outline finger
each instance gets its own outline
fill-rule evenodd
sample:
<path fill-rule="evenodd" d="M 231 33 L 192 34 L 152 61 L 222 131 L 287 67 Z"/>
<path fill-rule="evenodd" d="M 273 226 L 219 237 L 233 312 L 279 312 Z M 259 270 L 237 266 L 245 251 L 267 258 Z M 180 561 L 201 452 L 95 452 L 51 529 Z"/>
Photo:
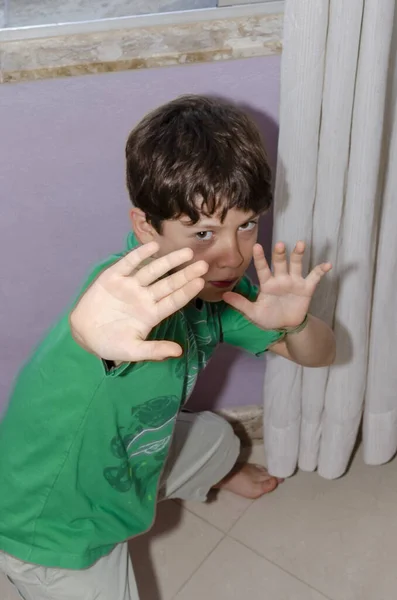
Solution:
<path fill-rule="evenodd" d="M 173 342 L 167 341 L 143 341 L 138 345 L 134 345 L 134 348 L 129 351 L 127 356 L 123 358 L 123 362 L 157 361 L 161 361 L 170 358 L 180 357 L 182 353 L 182 347 Z"/>
<path fill-rule="evenodd" d="M 324 275 L 329 272 L 332 268 L 331 263 L 323 263 L 323 264 L 316 266 L 310 273 L 306 278 L 306 281 L 313 290 L 319 283 Z"/>
<path fill-rule="evenodd" d="M 140 285 L 147 286 L 151 284 L 172 270 L 193 259 L 193 251 L 189 248 L 185 248 L 173 252 L 155 260 L 138 271 L 136 275 L 136 278 Z"/>
<path fill-rule="evenodd" d="M 243 296 L 237 293 L 233 292 L 226 292 L 223 296 L 223 300 L 228 304 L 249 318 L 253 307 L 253 303 Z"/>
<path fill-rule="evenodd" d="M 204 279 L 197 278 L 187 283 L 181 288 L 175 291 L 159 301 L 157 305 L 158 309 L 158 321 L 160 322 L 185 306 L 194 298 L 198 295 L 205 285 Z"/>
<path fill-rule="evenodd" d="M 140 246 L 127 254 L 108 269 L 108 272 L 113 272 L 123 276 L 129 276 L 132 272 L 136 270 L 143 261 L 153 256 L 158 251 L 159 247 L 156 242 L 150 242 L 150 243 Z"/>
<path fill-rule="evenodd" d="M 204 261 L 198 261 L 155 283 L 149 288 L 153 298 L 156 302 L 182 288 L 188 283 L 203 276 L 208 270 L 208 264 Z"/>
<path fill-rule="evenodd" d="M 303 241 L 298 241 L 291 255 L 290 260 L 290 268 L 289 273 L 297 277 L 302 277 L 303 267 L 303 258 L 305 251 L 306 246 Z"/>
<path fill-rule="evenodd" d="M 253 254 L 255 267 L 257 272 L 259 283 L 263 286 L 272 276 L 272 274 L 269 266 L 264 254 L 264 250 L 260 244 L 256 244 L 253 249 Z"/>
<path fill-rule="evenodd" d="M 288 266 L 287 261 L 286 248 L 284 243 L 279 242 L 275 245 L 272 258 L 274 274 L 275 277 L 279 276 L 288 275 Z"/>

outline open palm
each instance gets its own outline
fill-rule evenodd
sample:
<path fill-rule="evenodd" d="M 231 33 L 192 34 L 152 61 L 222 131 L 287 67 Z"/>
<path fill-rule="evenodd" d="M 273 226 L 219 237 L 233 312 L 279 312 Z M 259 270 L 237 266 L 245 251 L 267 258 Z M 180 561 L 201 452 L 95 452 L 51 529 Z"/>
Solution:
<path fill-rule="evenodd" d="M 200 292 L 204 285 L 202 277 L 208 270 L 208 265 L 203 261 L 192 262 L 183 268 L 183 264 L 193 259 L 193 251 L 188 248 L 179 250 L 145 264 L 158 250 L 158 245 L 153 242 L 134 250 L 104 271 L 100 275 L 80 299 L 70 317 L 72 332 L 77 342 L 88 351 L 102 358 L 118 362 L 135 362 L 147 360 L 162 360 L 180 355 L 183 349 L 173 341 L 161 340 L 151 341 L 147 339 L 152 329 L 165 319 L 182 308 Z"/>
<path fill-rule="evenodd" d="M 273 254 L 273 274 L 264 255 L 263 249 L 259 244 L 255 245 L 253 255 L 259 282 L 259 294 L 255 302 L 251 302 L 239 294 L 232 292 L 224 293 L 224 300 L 242 313 L 251 321 L 259 327 L 266 330 L 295 327 L 300 325 L 308 312 L 311 300 L 317 286 L 322 278 L 332 267 L 330 263 L 326 263 L 316 266 L 305 279 L 303 275 L 303 257 L 305 250 L 305 242 L 298 242 L 290 258 L 290 263 L 288 264 L 285 245 L 281 243 L 276 244 Z"/>

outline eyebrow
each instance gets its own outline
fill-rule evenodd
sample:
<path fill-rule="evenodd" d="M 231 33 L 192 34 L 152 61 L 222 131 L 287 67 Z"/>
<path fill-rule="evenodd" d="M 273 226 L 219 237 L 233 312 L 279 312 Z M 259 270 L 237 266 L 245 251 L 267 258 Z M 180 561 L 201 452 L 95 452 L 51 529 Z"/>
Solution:
<path fill-rule="evenodd" d="M 212 229 L 218 229 L 222 227 L 222 223 L 216 222 L 206 221 L 194 223 L 191 221 L 181 221 L 182 225 L 189 228 L 194 229 L 192 228 L 197 228 L 198 230 L 211 228 Z M 258 218 L 260 218 L 261 214 L 253 214 L 253 215 L 240 224 L 240 226 L 250 222 Z"/>

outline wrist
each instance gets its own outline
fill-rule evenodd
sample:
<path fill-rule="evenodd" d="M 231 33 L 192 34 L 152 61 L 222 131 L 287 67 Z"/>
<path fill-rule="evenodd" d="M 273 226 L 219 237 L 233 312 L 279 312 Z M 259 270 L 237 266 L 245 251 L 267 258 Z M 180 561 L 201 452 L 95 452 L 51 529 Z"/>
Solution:
<path fill-rule="evenodd" d="M 284 336 L 289 335 L 293 335 L 301 333 L 307 326 L 309 321 L 309 314 L 307 313 L 305 317 L 301 323 L 297 326 L 293 327 L 289 327 L 279 328 L 275 331 L 277 331 L 284 334 Z"/>

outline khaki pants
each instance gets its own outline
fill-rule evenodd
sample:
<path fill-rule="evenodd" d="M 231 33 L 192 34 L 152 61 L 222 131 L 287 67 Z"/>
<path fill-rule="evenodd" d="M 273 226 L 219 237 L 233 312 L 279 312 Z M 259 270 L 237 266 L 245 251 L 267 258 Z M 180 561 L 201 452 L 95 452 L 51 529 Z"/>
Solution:
<path fill-rule="evenodd" d="M 178 417 L 172 446 L 163 476 L 159 499 L 176 499 L 204 501 L 210 489 L 226 476 L 233 467 L 239 455 L 239 442 L 231 427 L 224 419 L 210 412 L 196 413 L 181 412 Z M 0 551 L 0 567 L 19 592 L 20 596 L 25 600 L 139 600 L 133 569 L 129 556 L 127 542 L 116 546 L 110 554 L 102 558 L 89 568 L 78 571 L 43 567 L 23 562 Z"/>

